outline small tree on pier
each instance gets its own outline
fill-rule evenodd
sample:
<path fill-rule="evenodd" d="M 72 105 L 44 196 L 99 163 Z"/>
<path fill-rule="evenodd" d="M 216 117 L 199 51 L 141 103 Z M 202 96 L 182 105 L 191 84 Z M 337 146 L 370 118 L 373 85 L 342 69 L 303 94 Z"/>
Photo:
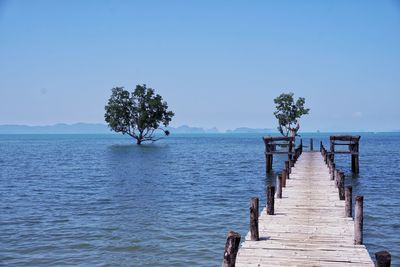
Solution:
<path fill-rule="evenodd" d="M 134 91 L 130 93 L 130 92 L 122 87 L 116 87 L 112 89 L 112 93 L 105 108 L 105 120 L 113 131 L 127 134 L 135 139 L 138 145 L 145 141 L 155 141 L 161 139 L 155 137 L 155 131 L 158 130 L 162 131 L 165 135 L 169 135 L 169 131 L 161 127 L 162 125 L 166 128 L 174 115 L 173 111 L 168 111 L 168 105 L 159 94 L 155 94 L 154 88 L 147 88 L 145 84 L 143 85 L 137 85 Z"/>
<path fill-rule="evenodd" d="M 297 133 L 300 127 L 298 120 L 302 115 L 308 114 L 310 109 L 304 107 L 305 101 L 304 97 L 299 97 L 295 102 L 293 97 L 294 93 L 283 93 L 273 100 L 276 105 L 276 111 L 273 113 L 278 120 L 279 125 L 278 128 L 279 132 L 284 136 L 297 136 Z"/>

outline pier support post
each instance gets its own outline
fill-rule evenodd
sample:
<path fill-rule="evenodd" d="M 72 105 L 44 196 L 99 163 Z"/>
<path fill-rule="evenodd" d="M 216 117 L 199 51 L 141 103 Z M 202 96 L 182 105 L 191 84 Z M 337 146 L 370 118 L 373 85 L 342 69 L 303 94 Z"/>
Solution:
<path fill-rule="evenodd" d="M 343 172 L 339 172 L 338 188 L 339 194 L 339 199 L 341 200 L 345 200 L 345 176 Z"/>
<path fill-rule="evenodd" d="M 289 176 L 290 171 L 290 167 L 288 159 L 286 162 L 285 160 L 285 164 L 286 176 L 287 179 L 290 179 L 290 174 Z"/>
<path fill-rule="evenodd" d="M 358 172 L 359 174 L 359 156 L 358 154 L 356 155 L 351 155 L 352 164 L 351 162 L 352 168 L 352 172 L 357 174 Z"/>
<path fill-rule="evenodd" d="M 335 170 L 335 178 L 334 176 L 335 180 L 336 187 L 339 187 L 338 182 L 339 184 L 339 179 L 340 173 L 339 175 L 340 171 L 336 169 Z"/>
<path fill-rule="evenodd" d="M 357 174 L 358 172 L 359 174 L 359 140 L 356 140 L 354 144 L 350 144 L 349 147 L 349 148 L 351 155 L 351 162 L 352 172 Z"/>
<path fill-rule="evenodd" d="M 332 163 L 332 171 L 330 172 L 331 178 L 331 180 L 335 180 L 335 176 L 336 168 L 335 163 Z"/>
<path fill-rule="evenodd" d="M 354 230 L 354 243 L 355 245 L 359 245 L 363 244 L 363 196 L 356 196 L 355 199 L 355 211 Z"/>
<path fill-rule="evenodd" d="M 334 162 L 334 153 L 335 149 L 334 146 L 334 142 L 331 138 L 330 143 L 330 154 L 332 155 L 332 159 Z"/>
<path fill-rule="evenodd" d="M 267 214 L 270 215 L 274 215 L 274 201 L 275 187 L 273 186 L 268 186 L 267 191 Z"/>
<path fill-rule="evenodd" d="M 250 236 L 252 241 L 258 241 L 259 239 L 259 229 L 258 225 L 259 211 L 259 199 L 255 197 L 251 199 L 250 208 Z"/>
<path fill-rule="evenodd" d="M 279 174 L 277 177 L 277 198 L 282 198 L 282 190 L 283 180 L 282 182 L 283 178 L 283 175 Z"/>
<path fill-rule="evenodd" d="M 313 151 L 313 138 L 310 138 L 310 151 Z"/>
<path fill-rule="evenodd" d="M 272 165 L 273 161 L 272 154 L 266 154 L 266 172 L 267 174 L 271 172 L 270 171 L 272 170 Z"/>
<path fill-rule="evenodd" d="M 286 169 L 283 169 L 282 172 L 281 177 L 282 175 L 282 187 L 286 187 L 286 181 L 288 177 Z"/>
<path fill-rule="evenodd" d="M 345 216 L 348 217 L 352 217 L 352 186 L 347 186 L 345 190 Z"/>
<path fill-rule="evenodd" d="M 376 253 L 375 252 L 376 262 L 376 267 L 390 267 L 391 265 L 391 254 L 387 251 L 380 251 Z"/>
<path fill-rule="evenodd" d="M 271 154 L 269 159 L 270 161 L 269 167 L 270 165 L 269 173 L 272 169 L 273 165 L 273 155 Z"/>
<path fill-rule="evenodd" d="M 240 241 L 241 237 L 239 233 L 233 231 L 229 231 L 227 237 L 227 239 L 224 252 L 224 257 L 222 267 L 235 267 L 235 265 L 237 253 L 239 249 Z"/>

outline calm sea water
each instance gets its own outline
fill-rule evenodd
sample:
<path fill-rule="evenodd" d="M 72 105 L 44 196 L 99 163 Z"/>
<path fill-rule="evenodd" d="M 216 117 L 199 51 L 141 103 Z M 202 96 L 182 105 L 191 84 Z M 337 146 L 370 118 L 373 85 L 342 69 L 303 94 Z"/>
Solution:
<path fill-rule="evenodd" d="M 261 197 L 261 204 L 265 205 L 265 187 L 274 180 L 275 173 L 266 178 L 262 141 L 260 135 L 217 135 L 173 136 L 155 144 L 136 146 L 129 138 L 116 135 L 0 135 L 0 266 L 56 266 L 71 265 L 94 266 L 220 266 L 227 233 L 230 229 L 238 231 L 244 236 L 248 230 L 248 206 L 251 196 Z M 400 266 L 400 134 L 363 134 L 361 141 L 360 176 L 351 176 L 349 156 L 337 156 L 337 165 L 346 171 L 346 182 L 353 185 L 353 193 L 364 195 L 364 215 L 365 243 L 371 253 L 384 249 L 389 249 L 393 256 L 393 266 Z M 284 159 L 275 158 L 274 171 L 282 169 Z M 327 141 L 327 135 L 313 135 L 316 144 L 320 138 Z M 305 144 L 308 136 L 304 134 Z"/>

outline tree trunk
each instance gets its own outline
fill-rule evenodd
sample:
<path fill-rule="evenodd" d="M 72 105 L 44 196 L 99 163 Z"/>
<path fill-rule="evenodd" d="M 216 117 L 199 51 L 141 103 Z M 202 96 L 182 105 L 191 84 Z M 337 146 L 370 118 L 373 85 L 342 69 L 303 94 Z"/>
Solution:
<path fill-rule="evenodd" d="M 141 145 L 141 143 L 143 139 L 143 132 L 141 131 L 139 131 L 139 135 L 137 139 L 137 145 Z"/>

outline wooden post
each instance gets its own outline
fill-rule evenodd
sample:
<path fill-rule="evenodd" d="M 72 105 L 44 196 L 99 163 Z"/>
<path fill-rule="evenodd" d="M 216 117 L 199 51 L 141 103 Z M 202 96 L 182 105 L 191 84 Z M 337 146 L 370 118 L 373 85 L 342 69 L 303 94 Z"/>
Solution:
<path fill-rule="evenodd" d="M 272 155 L 273 154 L 269 155 L 269 172 L 273 171 L 272 170 L 272 164 L 274 160 L 274 156 Z"/>
<path fill-rule="evenodd" d="M 348 217 L 352 217 L 352 186 L 347 186 L 345 192 L 345 216 Z"/>
<path fill-rule="evenodd" d="M 310 151 L 313 151 L 313 138 L 310 138 Z"/>
<path fill-rule="evenodd" d="M 283 180 L 282 182 L 283 178 L 283 175 L 279 174 L 277 177 L 277 198 L 282 198 L 282 190 Z"/>
<path fill-rule="evenodd" d="M 274 215 L 274 201 L 275 187 L 273 186 L 268 186 L 267 191 L 267 214 L 270 215 Z"/>
<path fill-rule="evenodd" d="M 335 152 L 334 145 L 334 141 L 332 140 L 330 140 L 330 154 L 332 155 L 332 159 L 334 162 L 334 150 Z"/>
<path fill-rule="evenodd" d="M 355 212 L 354 231 L 354 244 L 357 245 L 362 245 L 363 243 L 363 196 L 356 196 L 355 199 Z"/>
<path fill-rule="evenodd" d="M 269 171 L 272 169 L 271 162 L 271 158 L 270 160 L 271 154 L 266 154 L 266 172 L 267 174 L 271 172 Z"/>
<path fill-rule="evenodd" d="M 336 187 L 339 187 L 338 182 L 339 184 L 339 179 L 340 173 L 339 175 L 340 171 L 336 169 L 335 170 L 335 181 Z"/>
<path fill-rule="evenodd" d="M 237 253 L 239 249 L 240 241 L 241 237 L 239 233 L 231 231 L 229 231 L 227 237 L 227 239 L 224 252 L 224 257 L 222 267 L 235 267 L 235 265 Z"/>
<path fill-rule="evenodd" d="M 339 172 L 339 179 L 338 183 L 339 199 L 341 200 L 345 200 L 345 176 L 343 172 Z"/>
<path fill-rule="evenodd" d="M 359 144 L 357 140 L 356 143 L 357 144 L 350 145 L 350 152 L 358 153 L 356 154 L 351 154 L 352 166 L 352 172 L 355 173 L 359 173 Z"/>
<path fill-rule="evenodd" d="M 391 254 L 387 251 L 380 251 L 376 253 L 375 252 L 376 263 L 375 267 L 390 267 L 391 265 Z"/>
<path fill-rule="evenodd" d="M 320 142 L 320 152 L 322 152 L 323 148 L 323 144 L 321 140 Z"/>
<path fill-rule="evenodd" d="M 250 232 L 251 240 L 254 241 L 258 241 L 259 239 L 259 230 L 258 226 L 259 210 L 259 199 L 255 197 L 251 199 L 250 208 Z"/>
<path fill-rule="evenodd" d="M 287 179 L 290 179 L 289 172 L 290 174 L 290 168 L 289 161 L 285 161 L 285 167 L 287 175 Z"/>
<path fill-rule="evenodd" d="M 293 145 L 292 141 L 289 141 L 288 146 L 288 153 L 289 151 L 288 156 L 288 160 L 291 161 L 292 159 L 292 155 L 291 153 L 293 149 Z"/>
<path fill-rule="evenodd" d="M 287 173 L 286 169 L 283 169 L 282 172 L 281 177 L 282 175 L 282 187 L 286 187 L 286 183 L 287 177 L 288 176 Z"/>
<path fill-rule="evenodd" d="M 332 167 L 332 161 L 328 160 L 327 164 L 330 175 L 332 171 L 333 170 Z"/>
<path fill-rule="evenodd" d="M 332 180 L 336 179 L 335 178 L 335 176 L 336 168 L 335 163 L 332 163 L 331 179 Z"/>
<path fill-rule="evenodd" d="M 352 172 L 355 173 L 359 173 L 359 155 L 351 155 L 352 163 Z"/>

